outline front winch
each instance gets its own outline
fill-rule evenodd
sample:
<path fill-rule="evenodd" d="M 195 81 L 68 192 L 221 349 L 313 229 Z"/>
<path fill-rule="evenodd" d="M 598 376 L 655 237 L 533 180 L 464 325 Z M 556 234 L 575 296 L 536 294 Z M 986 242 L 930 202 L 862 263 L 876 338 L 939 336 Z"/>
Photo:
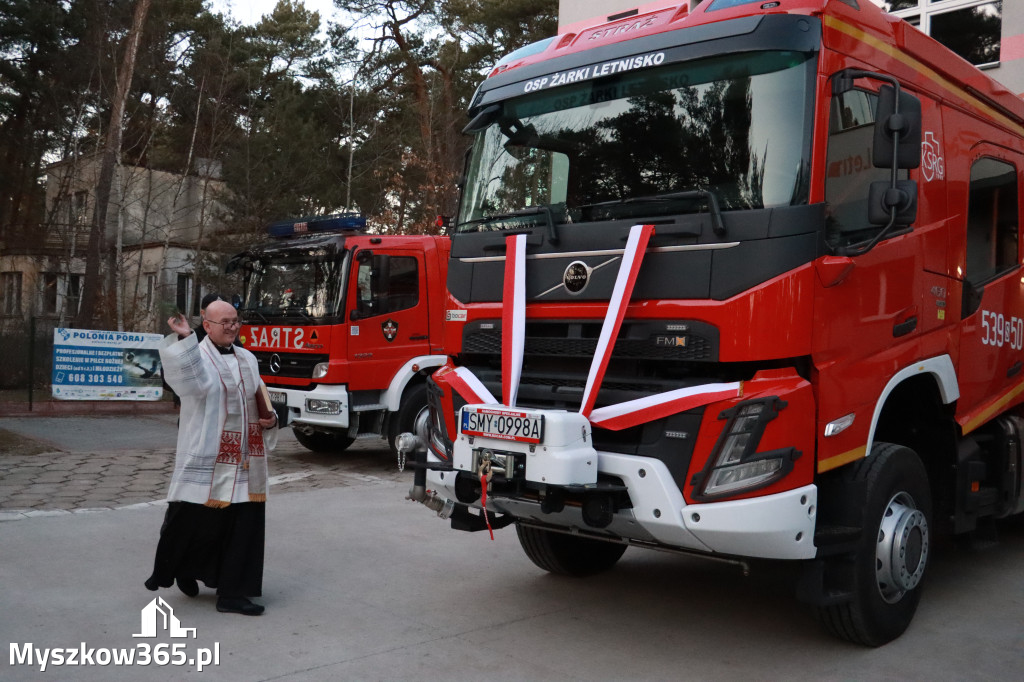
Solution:
<path fill-rule="evenodd" d="M 597 482 L 597 454 L 592 444 L 589 419 L 576 412 L 515 408 L 491 405 L 465 405 L 460 413 L 459 432 L 454 444 L 453 469 L 476 474 L 485 460 L 509 480 L 520 480 L 536 484 L 562 486 L 591 485 Z"/>

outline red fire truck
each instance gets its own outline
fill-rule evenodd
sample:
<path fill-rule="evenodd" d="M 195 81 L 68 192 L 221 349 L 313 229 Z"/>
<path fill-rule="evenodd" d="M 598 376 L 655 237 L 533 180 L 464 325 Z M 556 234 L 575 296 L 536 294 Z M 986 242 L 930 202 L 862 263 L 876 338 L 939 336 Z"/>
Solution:
<path fill-rule="evenodd" d="M 341 452 L 360 436 L 385 436 L 392 445 L 399 432 L 426 433 L 426 377 L 447 359 L 441 352 L 445 276 L 450 240 L 441 236 L 376 236 L 365 232 L 365 219 L 348 213 L 276 222 L 268 228 L 274 240 L 251 249 L 233 258 L 233 268 L 243 267 L 246 274 L 246 297 L 239 310 L 244 323 L 239 337 L 243 345 L 257 356 L 261 375 L 284 425 L 291 425 L 299 442 L 313 451 Z"/>
<path fill-rule="evenodd" d="M 1024 102 L 920 31 L 864 0 L 706 0 L 693 8 L 678 2 L 622 13 L 522 49 L 501 60 L 473 96 L 466 132 L 475 136 L 452 238 L 447 283 L 461 318 L 446 329 L 445 348 L 453 358 L 430 381 L 431 431 L 411 495 L 465 531 L 514 525 L 528 558 L 548 572 L 582 575 L 610 568 L 630 545 L 745 562 L 749 558 L 790 560 L 802 567 L 799 594 L 813 604 L 831 633 L 869 646 L 900 636 L 916 610 L 936 532 L 967 533 L 1024 509 L 1021 402 L 1024 398 L 1024 289 L 1020 239 Z"/>

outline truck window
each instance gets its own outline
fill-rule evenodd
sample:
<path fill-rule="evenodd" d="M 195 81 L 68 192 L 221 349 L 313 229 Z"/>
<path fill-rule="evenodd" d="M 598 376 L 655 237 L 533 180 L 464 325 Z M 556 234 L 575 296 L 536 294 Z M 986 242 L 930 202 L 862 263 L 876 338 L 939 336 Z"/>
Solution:
<path fill-rule="evenodd" d="M 386 305 L 387 312 L 393 312 L 417 306 L 418 301 L 418 271 L 416 259 L 411 257 L 391 257 L 387 284 Z"/>
<path fill-rule="evenodd" d="M 661 195 L 704 189 L 714 192 L 723 211 L 807 204 L 807 173 L 813 93 L 810 77 L 816 64 L 812 54 L 787 51 L 770 51 L 726 56 L 613 73 L 609 76 L 548 88 L 501 102 L 501 113 L 490 126 L 477 133 L 467 169 L 467 178 L 456 228 L 460 233 L 505 228 L 488 222 L 488 217 L 546 205 L 556 222 L 580 223 L 680 213 L 680 202 Z"/>
<path fill-rule="evenodd" d="M 372 315 L 380 315 L 415 307 L 418 303 L 419 295 L 418 265 L 415 257 L 391 256 L 383 260 L 368 261 L 360 264 L 357 273 L 358 300 L 366 310 L 373 310 Z M 380 279 L 379 284 L 373 284 L 376 278 Z"/>
<path fill-rule="evenodd" d="M 1012 165 L 992 158 L 981 158 L 971 168 L 967 229 L 966 262 L 965 278 L 973 284 L 984 283 L 1014 268 L 1018 262 L 1018 222 L 1019 208 L 1016 170 Z"/>
<path fill-rule="evenodd" d="M 832 98 L 831 103 L 826 169 L 825 198 L 828 206 L 827 221 L 828 243 L 834 247 L 845 246 L 870 239 L 881 228 L 868 222 L 868 195 L 871 182 L 889 180 L 891 171 L 887 168 L 874 168 L 872 157 L 873 133 L 878 96 L 874 93 L 862 90 L 852 90 Z M 906 178 L 906 171 L 901 172 Z"/>

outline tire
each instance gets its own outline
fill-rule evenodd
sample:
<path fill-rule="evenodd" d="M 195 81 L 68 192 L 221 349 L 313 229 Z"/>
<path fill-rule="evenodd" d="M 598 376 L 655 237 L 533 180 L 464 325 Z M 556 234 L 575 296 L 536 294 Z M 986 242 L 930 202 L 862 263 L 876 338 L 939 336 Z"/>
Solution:
<path fill-rule="evenodd" d="M 308 434 L 298 429 L 293 429 L 293 433 L 300 444 L 311 451 L 321 453 L 340 453 L 347 449 L 353 443 L 355 439 L 341 433 L 316 431 Z"/>
<path fill-rule="evenodd" d="M 898 445 L 879 443 L 873 447 L 870 456 L 855 465 L 848 474 L 848 482 L 854 490 L 863 485 L 863 530 L 860 543 L 852 559 L 852 599 L 848 602 L 818 608 L 818 618 L 833 635 L 866 646 L 880 646 L 900 636 L 910 624 L 920 600 L 930 548 L 931 495 L 926 471 L 919 457 L 912 450 Z"/>
<path fill-rule="evenodd" d="M 528 558 L 540 568 L 554 574 L 583 577 L 601 573 L 611 568 L 621 557 L 626 549 L 626 545 L 565 534 L 522 525 L 517 523 L 516 528 L 520 543 Z"/>
<path fill-rule="evenodd" d="M 407 387 L 403 395 L 398 411 L 389 418 L 388 431 L 388 443 L 394 455 L 398 453 L 396 444 L 398 436 L 406 432 L 412 432 L 419 436 L 424 443 L 428 442 L 429 411 L 427 397 L 427 388 L 425 383 L 420 382 Z"/>

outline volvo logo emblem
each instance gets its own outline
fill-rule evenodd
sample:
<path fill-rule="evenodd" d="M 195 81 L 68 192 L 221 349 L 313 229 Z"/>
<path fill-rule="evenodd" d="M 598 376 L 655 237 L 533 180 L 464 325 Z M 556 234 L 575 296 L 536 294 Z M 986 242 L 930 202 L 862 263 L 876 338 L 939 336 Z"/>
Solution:
<path fill-rule="evenodd" d="M 574 261 L 567 266 L 563 276 L 563 285 L 570 294 L 578 294 L 584 290 L 589 283 L 590 269 L 586 264 L 581 261 Z"/>
<path fill-rule="evenodd" d="M 281 359 L 279 355 L 275 353 L 271 355 L 269 362 L 269 368 L 272 373 L 276 374 L 280 372 L 281 368 Z"/>

